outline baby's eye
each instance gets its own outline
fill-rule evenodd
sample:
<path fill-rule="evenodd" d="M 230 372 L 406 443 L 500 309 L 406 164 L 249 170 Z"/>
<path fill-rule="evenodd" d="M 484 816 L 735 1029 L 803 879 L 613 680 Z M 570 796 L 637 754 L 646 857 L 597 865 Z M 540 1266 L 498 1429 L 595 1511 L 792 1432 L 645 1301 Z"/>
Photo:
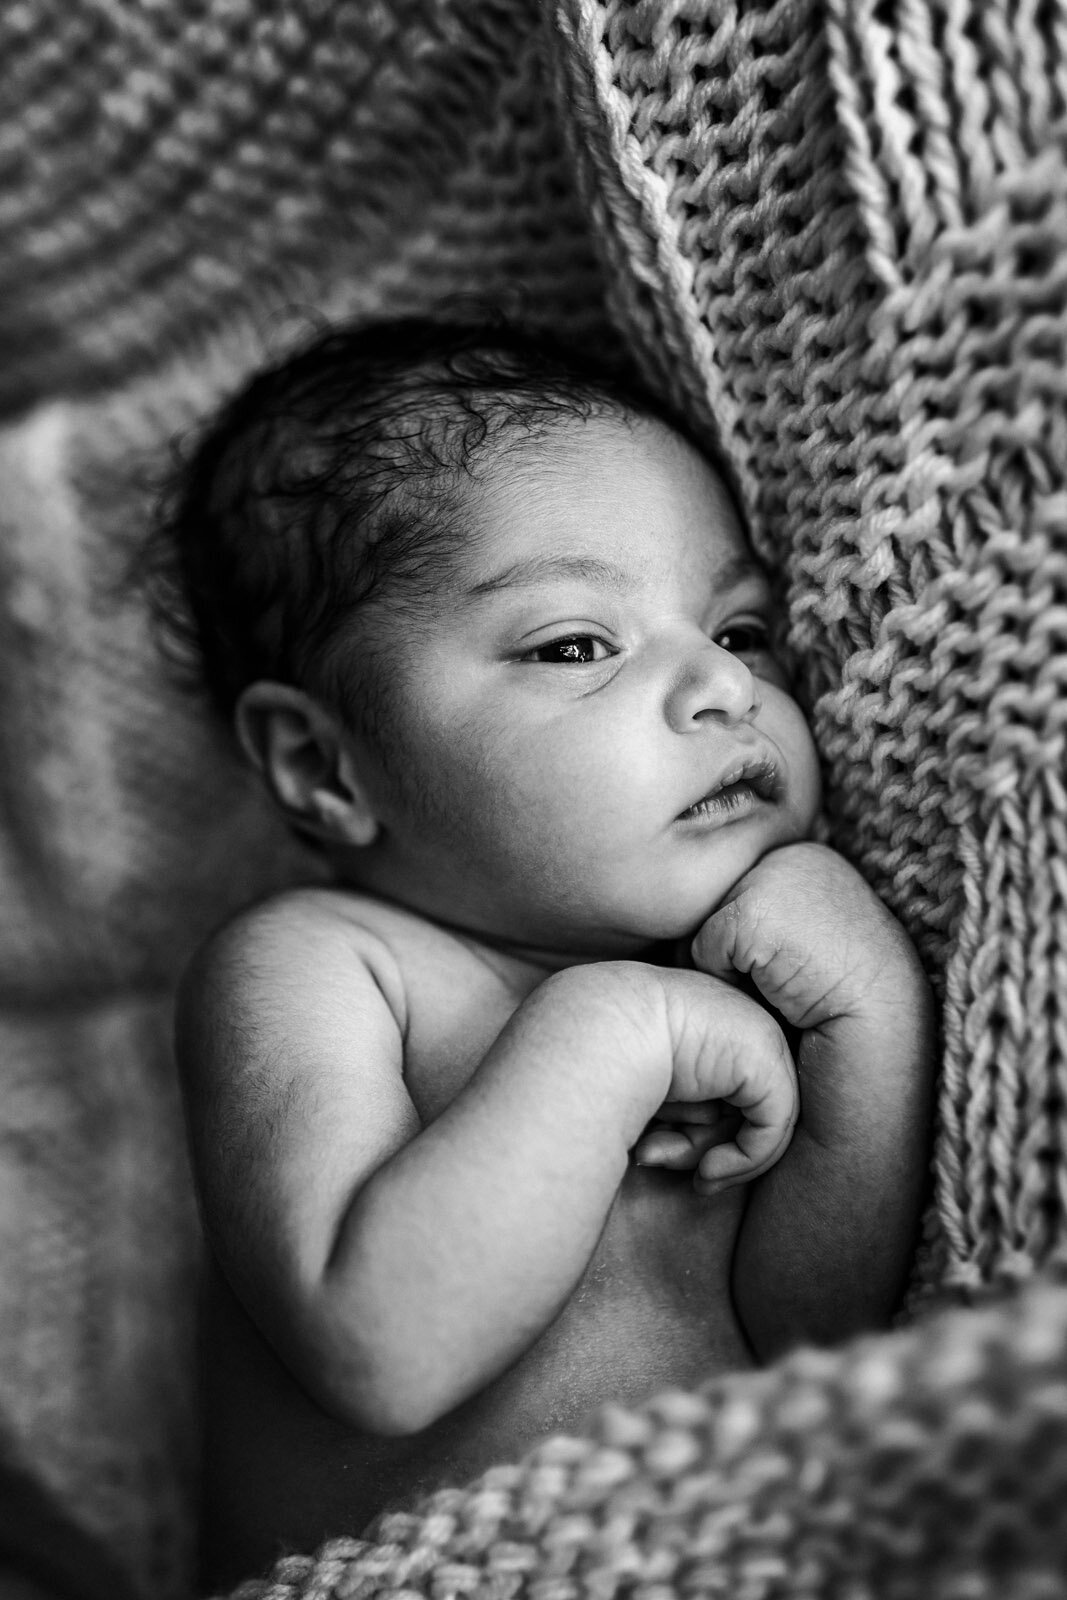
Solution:
<path fill-rule="evenodd" d="M 767 624 L 754 620 L 731 624 L 719 632 L 714 638 L 714 642 L 732 654 L 745 655 L 769 653 L 772 647 L 771 643 L 770 630 Z"/>
<path fill-rule="evenodd" d="M 539 662 L 554 664 L 586 664 L 608 658 L 611 653 L 604 641 L 591 635 L 575 635 L 553 640 L 529 652 L 529 659 Z"/>

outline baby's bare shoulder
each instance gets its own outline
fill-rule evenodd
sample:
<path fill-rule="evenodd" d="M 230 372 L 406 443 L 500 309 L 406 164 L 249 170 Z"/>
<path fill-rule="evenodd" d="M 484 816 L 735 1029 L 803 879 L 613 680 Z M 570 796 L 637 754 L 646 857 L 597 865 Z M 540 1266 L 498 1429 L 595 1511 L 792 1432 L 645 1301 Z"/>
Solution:
<path fill-rule="evenodd" d="M 278 1106 L 299 1087 L 330 1085 L 330 1096 L 336 1101 L 338 1080 L 364 1086 L 400 1079 L 411 1008 L 403 941 L 392 917 L 368 897 L 342 889 L 311 887 L 288 890 L 251 905 L 228 920 L 205 941 L 188 966 L 179 987 L 175 1016 L 177 1062 L 186 1088 L 196 1105 L 240 1103 L 243 1117 L 250 1097 L 265 1108 L 267 1120 L 279 1121 Z"/>
<path fill-rule="evenodd" d="M 392 1010 L 404 1013 L 404 988 L 401 973 L 388 942 L 376 927 L 373 907 L 362 896 L 316 887 L 290 889 L 247 907 L 228 920 L 203 943 L 186 972 L 180 993 L 187 1005 L 192 995 L 203 1005 L 212 997 L 225 997 L 226 1005 L 267 992 L 278 997 L 311 996 L 343 984 L 347 993 L 367 984 L 378 987 Z"/>
<path fill-rule="evenodd" d="M 451 976 L 473 959 L 465 944 L 450 931 L 409 910 L 348 888 L 310 886 L 293 888 L 257 902 L 231 918 L 206 941 L 190 965 L 182 986 L 184 1005 L 218 1003 L 230 1010 L 245 1003 L 255 1006 L 283 1004 L 301 1009 L 318 1003 L 318 997 L 344 994 L 349 1004 L 357 1003 L 361 991 L 374 990 L 385 1000 L 402 1034 L 406 1033 L 414 993 L 423 991 L 431 974 L 446 972 Z"/>

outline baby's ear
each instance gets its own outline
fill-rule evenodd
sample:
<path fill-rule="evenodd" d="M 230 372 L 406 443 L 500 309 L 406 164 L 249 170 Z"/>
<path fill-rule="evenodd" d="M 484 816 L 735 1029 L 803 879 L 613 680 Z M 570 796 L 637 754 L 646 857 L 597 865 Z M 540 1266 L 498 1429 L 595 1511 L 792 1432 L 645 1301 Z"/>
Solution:
<path fill-rule="evenodd" d="M 337 716 L 305 692 L 293 686 L 262 680 L 247 687 L 239 697 L 234 714 L 236 734 L 247 757 L 260 772 L 268 788 L 294 827 L 324 842 L 369 845 L 380 830 L 361 783 L 349 737 Z"/>

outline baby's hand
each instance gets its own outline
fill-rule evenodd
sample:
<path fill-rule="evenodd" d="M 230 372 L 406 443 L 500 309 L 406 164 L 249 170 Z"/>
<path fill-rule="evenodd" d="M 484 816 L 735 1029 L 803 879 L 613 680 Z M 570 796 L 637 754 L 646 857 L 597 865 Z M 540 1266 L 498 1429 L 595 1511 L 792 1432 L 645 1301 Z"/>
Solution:
<path fill-rule="evenodd" d="M 848 1018 L 889 1021 L 926 983 L 913 948 L 902 928 L 863 878 L 838 853 L 814 843 L 797 843 L 772 851 L 738 882 L 730 896 L 702 926 L 691 945 L 696 967 L 729 982 L 748 974 L 767 1003 L 793 1026 L 805 1032 Z"/>
<path fill-rule="evenodd" d="M 673 1171 L 690 1171 L 697 1167 L 702 1156 L 714 1146 L 734 1141 L 742 1123 L 741 1114 L 722 1100 L 688 1103 L 675 1101 L 665 1103 L 635 1145 L 633 1155 L 636 1166 L 660 1166 Z"/>
<path fill-rule="evenodd" d="M 919 958 L 904 930 L 857 872 L 835 852 L 809 842 L 772 850 L 745 876 L 697 934 L 691 949 L 697 966 L 725 981 L 749 977 L 764 1001 L 799 1035 L 796 1054 L 803 1113 L 787 1155 L 750 1198 L 735 1253 L 732 1280 L 737 1308 L 755 1352 L 766 1360 L 802 1341 L 830 1342 L 886 1322 L 904 1287 L 926 1191 L 928 1137 L 937 1060 L 935 1006 Z"/>
<path fill-rule="evenodd" d="M 664 993 L 672 1063 L 670 1094 L 633 1150 L 639 1165 L 694 1171 L 693 1186 L 704 1195 L 755 1178 L 775 1164 L 787 1148 L 798 1117 L 799 1101 L 794 1064 L 781 1028 L 765 1009 L 730 986 L 694 972 L 655 970 Z"/>

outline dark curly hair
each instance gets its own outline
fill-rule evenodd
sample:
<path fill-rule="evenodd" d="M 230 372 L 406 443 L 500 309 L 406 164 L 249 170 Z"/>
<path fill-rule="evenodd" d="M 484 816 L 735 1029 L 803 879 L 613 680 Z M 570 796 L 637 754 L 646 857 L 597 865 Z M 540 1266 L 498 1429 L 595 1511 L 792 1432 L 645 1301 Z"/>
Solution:
<path fill-rule="evenodd" d="M 566 349 L 545 336 L 506 325 L 414 318 L 331 330 L 292 357 L 262 372 L 220 410 L 181 471 L 153 539 L 149 587 L 154 612 L 174 657 L 185 660 L 227 719 L 244 687 L 265 678 L 306 686 L 343 713 L 351 703 L 351 658 L 335 647 L 357 608 L 382 595 L 400 603 L 425 598 L 467 539 L 462 488 L 478 466 L 516 443 L 542 435 L 561 421 L 608 414 L 653 416 L 677 429 L 680 423 L 620 365 Z"/>

